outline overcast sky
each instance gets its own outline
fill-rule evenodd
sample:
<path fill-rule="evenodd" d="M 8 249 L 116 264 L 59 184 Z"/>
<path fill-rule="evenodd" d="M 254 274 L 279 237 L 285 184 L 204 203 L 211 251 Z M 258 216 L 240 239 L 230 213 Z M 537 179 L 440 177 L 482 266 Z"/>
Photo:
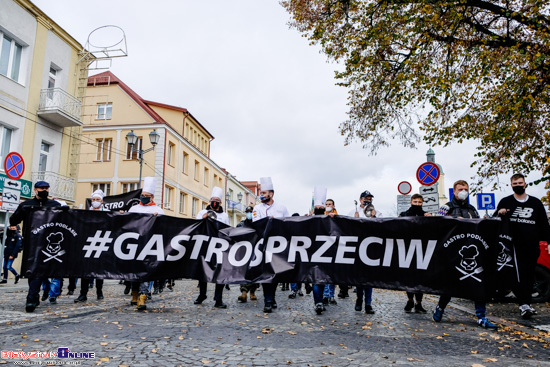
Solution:
<path fill-rule="evenodd" d="M 328 197 L 334 199 L 339 213 L 346 214 L 352 209 L 361 192 L 367 189 L 374 194 L 374 206 L 386 216 L 395 215 L 398 182 L 409 181 L 417 193 L 420 185 L 415 177 L 418 166 L 426 160 L 427 145 L 421 143 L 416 151 L 400 147 L 398 141 L 390 148 L 382 149 L 377 156 L 370 156 L 360 143 L 345 147 L 337 126 L 346 119 L 347 90 L 335 85 L 334 72 L 339 66 L 331 62 L 295 30 L 288 27 L 289 16 L 276 0 L 202 1 L 180 0 L 164 1 L 122 0 L 114 1 L 34 0 L 32 1 L 84 46 L 91 30 L 106 25 L 117 25 L 123 29 L 127 38 L 128 57 L 115 59 L 110 70 L 145 99 L 187 108 L 215 137 L 211 147 L 211 158 L 241 181 L 256 180 L 264 176 L 271 176 L 275 187 L 275 200 L 285 204 L 289 211 L 303 214 L 310 209 L 313 186 L 328 187 Z M 474 158 L 476 144 L 472 142 L 447 148 L 435 147 L 436 161 L 444 168 L 446 190 L 457 179 L 470 180 L 476 173 L 469 166 Z M 528 188 L 528 193 L 540 198 L 545 192 L 543 184 Z M 504 186 L 502 190 L 496 192 L 497 200 L 511 193 L 510 187 Z M 536 171 L 527 178 L 536 179 L 540 175 Z M 500 180 L 508 183 L 508 174 Z"/>

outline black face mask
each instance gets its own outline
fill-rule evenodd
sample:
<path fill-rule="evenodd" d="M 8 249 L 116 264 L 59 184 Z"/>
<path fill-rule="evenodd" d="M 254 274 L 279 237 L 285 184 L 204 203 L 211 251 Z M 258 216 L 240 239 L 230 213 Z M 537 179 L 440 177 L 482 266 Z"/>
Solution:
<path fill-rule="evenodd" d="M 515 194 L 516 193 L 517 195 L 521 195 L 525 193 L 525 187 L 523 186 L 513 186 L 512 188 Z"/>
<path fill-rule="evenodd" d="M 314 215 L 324 215 L 325 213 L 325 209 L 323 208 L 314 208 Z"/>
<path fill-rule="evenodd" d="M 210 204 L 211 208 L 216 211 L 219 209 L 220 205 L 220 203 L 216 201 L 211 201 Z"/>
<path fill-rule="evenodd" d="M 41 191 L 37 191 L 37 196 L 41 199 L 47 199 L 49 194 L 49 192 L 45 190 Z"/>
<path fill-rule="evenodd" d="M 423 214 L 423 210 L 421 205 L 411 205 L 411 208 L 409 210 L 412 214 L 417 215 L 421 215 Z"/>
<path fill-rule="evenodd" d="M 140 199 L 141 204 L 144 205 L 148 205 L 151 201 L 151 197 L 141 196 Z"/>
<path fill-rule="evenodd" d="M 7 236 L 11 237 L 12 236 L 17 232 L 14 230 L 7 230 Z"/>

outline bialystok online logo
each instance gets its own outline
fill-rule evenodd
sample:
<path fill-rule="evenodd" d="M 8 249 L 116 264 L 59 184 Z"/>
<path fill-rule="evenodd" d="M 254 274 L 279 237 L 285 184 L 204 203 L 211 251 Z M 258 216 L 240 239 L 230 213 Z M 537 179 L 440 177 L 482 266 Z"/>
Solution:
<path fill-rule="evenodd" d="M 68 347 L 58 348 L 57 352 L 50 351 L 44 352 L 38 352 L 8 351 L 1 351 L 1 358 L 6 359 L 23 360 L 31 363 L 15 363 L 19 361 L 11 361 L 15 364 L 27 365 L 28 364 L 48 364 L 48 361 L 31 361 L 29 360 L 64 359 L 62 363 L 66 365 L 73 364 L 78 365 L 81 361 L 70 361 L 66 359 L 95 359 L 96 357 L 95 352 L 72 352 Z M 62 361 L 55 361 L 56 364 Z"/>

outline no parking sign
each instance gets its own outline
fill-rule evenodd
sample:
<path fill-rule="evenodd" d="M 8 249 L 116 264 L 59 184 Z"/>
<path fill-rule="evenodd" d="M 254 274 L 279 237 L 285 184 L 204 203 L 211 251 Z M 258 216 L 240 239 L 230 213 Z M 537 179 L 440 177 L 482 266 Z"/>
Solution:
<path fill-rule="evenodd" d="M 13 180 L 17 180 L 21 178 L 24 172 L 25 166 L 23 158 L 20 154 L 15 152 L 10 152 L 6 157 L 4 163 L 4 169 L 7 176 Z"/>

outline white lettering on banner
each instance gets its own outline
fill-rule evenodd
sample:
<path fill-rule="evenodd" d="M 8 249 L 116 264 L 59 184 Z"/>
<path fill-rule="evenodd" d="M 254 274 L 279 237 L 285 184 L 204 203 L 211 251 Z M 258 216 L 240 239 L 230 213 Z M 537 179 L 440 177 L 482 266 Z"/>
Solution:
<path fill-rule="evenodd" d="M 123 201 L 119 201 L 117 202 L 103 203 L 103 206 L 107 209 L 112 211 L 115 210 L 124 208 L 124 206 L 125 206 Z"/>
<path fill-rule="evenodd" d="M 307 249 L 310 248 L 312 243 L 310 238 L 306 236 L 292 236 L 290 243 L 289 249 L 288 260 L 290 262 L 296 262 L 296 255 L 299 251 L 301 261 L 308 262 L 309 260 L 307 252 Z M 302 246 L 299 245 L 301 242 Z"/>
<path fill-rule="evenodd" d="M 323 255 L 336 241 L 336 236 L 316 236 L 316 241 L 318 242 L 322 241 L 325 243 L 312 255 L 311 259 L 311 262 L 318 263 L 331 263 L 332 259 L 329 257 L 324 257 L 320 255 Z"/>
<path fill-rule="evenodd" d="M 423 249 L 425 245 L 421 239 L 412 239 L 408 242 L 404 239 L 381 238 L 372 236 L 363 239 L 357 247 L 359 236 L 316 236 L 315 241 L 319 246 L 309 259 L 307 250 L 312 246 L 312 238 L 305 236 L 292 236 L 288 239 L 282 236 L 273 236 L 268 238 L 265 248 L 265 258 L 260 248 L 265 239 L 261 239 L 254 245 L 247 241 L 241 241 L 231 245 L 227 239 L 202 235 L 178 235 L 170 239 L 169 248 L 165 248 L 163 234 L 153 234 L 138 255 L 139 233 L 133 232 L 123 233 L 115 239 L 110 237 L 111 231 L 99 231 L 92 237 L 88 237 L 87 244 L 83 248 L 85 258 L 99 258 L 102 253 L 109 250 L 109 245 L 114 239 L 113 252 L 118 259 L 143 261 L 150 255 L 160 262 L 180 260 L 192 249 L 189 259 L 196 260 L 201 253 L 205 253 L 204 261 L 219 265 L 226 261 L 232 266 L 239 267 L 248 264 L 252 267 L 260 265 L 264 261 L 269 264 L 273 259 L 274 254 L 282 254 L 288 249 L 286 262 L 293 263 L 297 261 L 304 263 L 329 263 L 353 265 L 357 258 L 366 265 L 376 267 L 390 267 L 395 254 L 399 268 L 412 268 L 412 260 L 416 257 L 415 267 L 420 270 L 427 270 L 437 244 L 437 240 L 428 240 L 425 253 Z M 459 234 L 448 240 L 446 246 L 458 239 L 469 237 L 480 241 L 485 246 L 485 242 L 478 234 Z M 371 245 L 376 247 L 379 258 L 369 257 L 368 250 Z M 336 254 L 327 255 L 331 247 L 337 243 Z"/>

